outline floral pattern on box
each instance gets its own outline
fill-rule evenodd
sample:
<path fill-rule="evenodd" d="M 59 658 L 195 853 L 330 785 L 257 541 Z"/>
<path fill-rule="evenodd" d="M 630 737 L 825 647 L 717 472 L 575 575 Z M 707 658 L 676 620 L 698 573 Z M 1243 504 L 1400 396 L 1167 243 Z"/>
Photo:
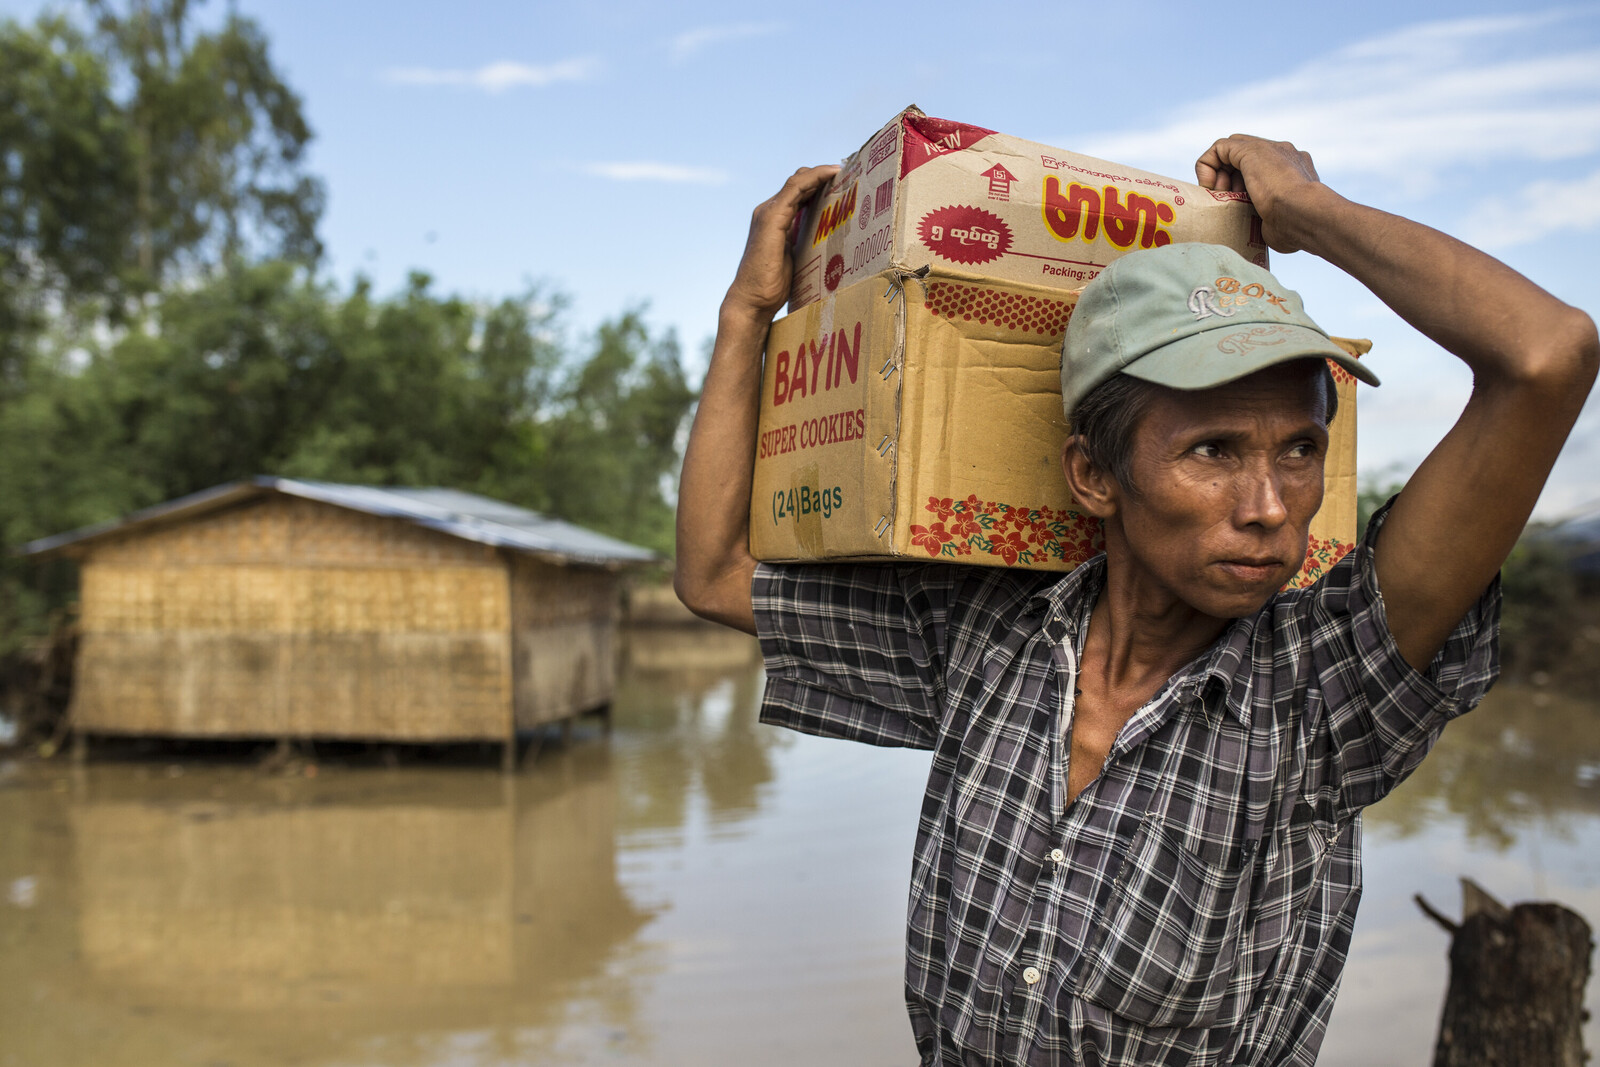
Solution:
<path fill-rule="evenodd" d="M 924 510 L 935 518 L 929 525 L 911 525 L 912 544 L 933 556 L 964 562 L 992 562 L 996 560 L 971 557 L 995 557 L 1006 566 L 1029 565 L 1053 561 L 1079 565 L 1103 549 L 1100 520 L 1071 511 L 1047 506 L 1032 508 L 985 500 L 971 494 L 963 500 L 930 496 Z"/>
<path fill-rule="evenodd" d="M 1032 508 L 982 500 L 974 494 L 962 500 L 930 496 L 924 508 L 935 520 L 926 525 L 911 524 L 911 543 L 932 557 L 961 562 L 999 562 L 1009 566 L 1056 562 L 1078 565 L 1103 550 L 1104 540 L 1100 520 L 1074 511 L 1049 507 Z M 1302 589 L 1311 586 L 1354 547 L 1336 538 L 1323 539 L 1310 536 L 1304 565 L 1283 589 Z"/>
<path fill-rule="evenodd" d="M 1309 538 L 1305 562 L 1300 571 L 1285 585 L 1284 589 L 1302 589 L 1310 587 L 1351 550 L 1354 546 L 1334 538 L 1320 539 L 1313 535 Z"/>

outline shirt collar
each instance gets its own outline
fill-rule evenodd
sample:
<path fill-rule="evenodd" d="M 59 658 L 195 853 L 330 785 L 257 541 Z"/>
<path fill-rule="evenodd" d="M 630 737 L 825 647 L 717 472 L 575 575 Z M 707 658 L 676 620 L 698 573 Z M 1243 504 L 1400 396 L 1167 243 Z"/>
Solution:
<path fill-rule="evenodd" d="M 1246 729 L 1250 726 L 1252 696 L 1255 674 L 1249 667 L 1249 653 L 1260 614 L 1233 620 L 1207 652 L 1179 675 L 1174 687 L 1176 695 L 1183 699 L 1197 699 L 1209 719 L 1217 707 L 1226 708 Z"/>
<path fill-rule="evenodd" d="M 1105 584 L 1106 558 L 1103 552 L 1080 565 L 1057 581 L 1040 589 L 1030 598 L 1027 610 L 1029 614 L 1039 614 L 1059 618 L 1071 632 L 1076 633 L 1079 617 L 1086 605 L 1093 606 Z"/>
<path fill-rule="evenodd" d="M 1254 672 L 1248 669 L 1249 652 L 1261 613 L 1233 620 L 1207 652 L 1174 675 L 1170 697 L 1181 704 L 1196 700 L 1210 718 L 1220 702 L 1244 726 L 1249 728 Z M 1103 551 L 1051 584 L 1040 589 L 1028 600 L 1027 613 L 1058 619 L 1074 639 L 1104 587 L 1107 561 Z"/>

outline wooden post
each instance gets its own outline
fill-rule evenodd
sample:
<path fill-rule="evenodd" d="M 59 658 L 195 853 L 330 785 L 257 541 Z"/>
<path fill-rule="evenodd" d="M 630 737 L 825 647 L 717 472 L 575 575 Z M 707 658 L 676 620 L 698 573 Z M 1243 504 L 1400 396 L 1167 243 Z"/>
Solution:
<path fill-rule="evenodd" d="M 509 775 L 514 773 L 517 768 L 517 738 L 514 730 L 508 734 L 503 746 L 501 768 L 503 774 Z"/>
<path fill-rule="evenodd" d="M 1544 902 L 1516 904 L 1509 909 L 1469 879 L 1462 878 L 1463 918 L 1458 925 L 1440 914 L 1419 895 L 1414 898 L 1425 913 L 1453 936 L 1450 949 L 1451 977 L 1436 1045 L 1434 1067 L 1495 1067 L 1538 1064 L 1547 1067 L 1582 1067 L 1588 1058 L 1582 1043 L 1583 992 L 1591 970 L 1592 931 L 1583 917 L 1562 905 Z"/>

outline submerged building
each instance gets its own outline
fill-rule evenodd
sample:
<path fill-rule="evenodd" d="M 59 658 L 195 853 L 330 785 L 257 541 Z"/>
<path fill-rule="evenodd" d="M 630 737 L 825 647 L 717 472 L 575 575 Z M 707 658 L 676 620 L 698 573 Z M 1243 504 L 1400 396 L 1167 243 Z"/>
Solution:
<path fill-rule="evenodd" d="M 81 567 L 80 642 L 69 716 L 80 736 L 130 734 L 193 738 L 302 738 L 413 742 L 500 741 L 512 760 L 517 732 L 608 706 L 614 694 L 622 571 L 657 558 L 651 551 L 502 502 L 456 490 L 385 488 L 263 477 L 218 487 L 138 512 L 119 520 L 32 542 L 22 550 L 37 557 L 74 557 Z"/>

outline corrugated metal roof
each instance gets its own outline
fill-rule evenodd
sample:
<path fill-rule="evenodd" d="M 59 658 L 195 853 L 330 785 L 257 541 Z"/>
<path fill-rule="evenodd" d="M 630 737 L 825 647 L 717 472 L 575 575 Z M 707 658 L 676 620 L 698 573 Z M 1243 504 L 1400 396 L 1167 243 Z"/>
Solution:
<path fill-rule="evenodd" d="M 147 525 L 172 523 L 275 491 L 369 514 L 406 520 L 465 540 L 568 562 L 610 567 L 658 560 L 657 553 L 505 502 L 453 489 L 376 487 L 264 476 L 224 485 L 136 512 L 124 518 L 30 542 L 20 550 L 26 556 L 48 553 Z"/>

